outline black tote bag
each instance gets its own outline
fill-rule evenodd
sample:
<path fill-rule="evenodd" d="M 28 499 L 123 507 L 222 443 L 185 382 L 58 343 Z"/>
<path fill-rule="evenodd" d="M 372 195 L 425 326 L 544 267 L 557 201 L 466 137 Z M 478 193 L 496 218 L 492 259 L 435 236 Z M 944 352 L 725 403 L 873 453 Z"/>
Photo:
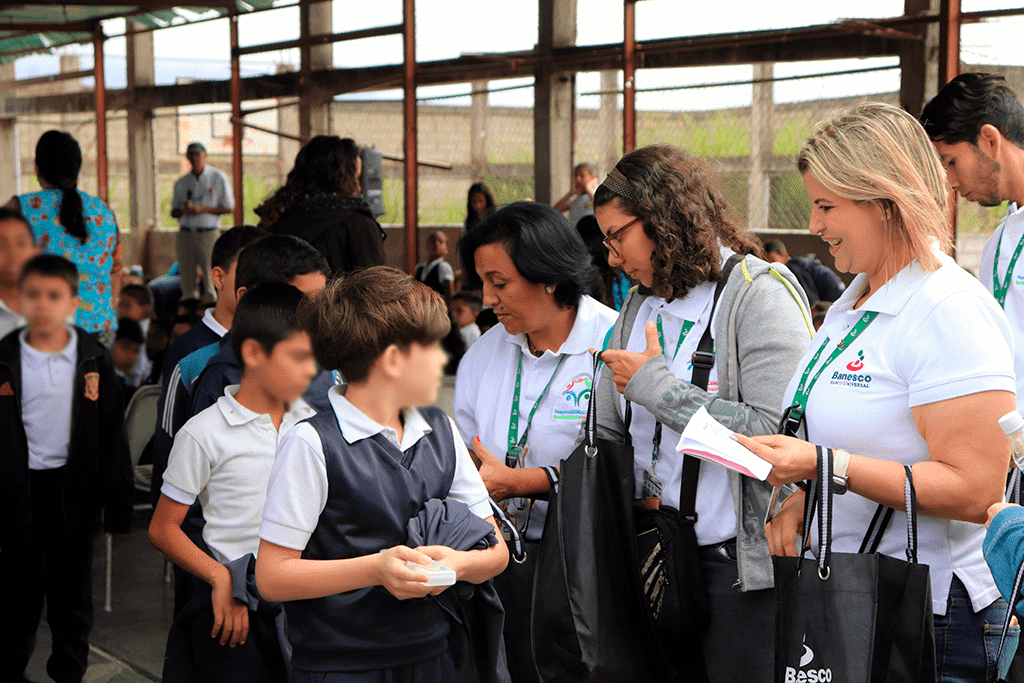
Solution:
<path fill-rule="evenodd" d="M 929 683 L 935 680 L 935 650 L 929 568 L 917 562 L 916 502 L 910 468 L 906 467 L 905 489 L 908 539 L 907 561 L 875 553 L 831 553 L 832 487 L 812 482 L 805 501 L 804 536 L 801 557 L 774 557 L 776 594 L 778 605 L 775 683 Z M 818 447 L 818 482 L 832 482 L 832 454 Z M 806 557 L 815 508 L 818 512 L 819 551 L 817 560 Z"/>
<path fill-rule="evenodd" d="M 596 439 L 596 397 L 592 394 L 586 418 L 586 436 L 583 443 L 562 463 L 557 491 L 552 491 L 534 577 L 531 631 L 534 660 L 541 682 L 592 681 L 596 682 L 663 681 L 669 678 L 640 585 L 632 516 L 633 478 L 631 445 Z M 600 360 L 595 357 L 595 377 Z"/>

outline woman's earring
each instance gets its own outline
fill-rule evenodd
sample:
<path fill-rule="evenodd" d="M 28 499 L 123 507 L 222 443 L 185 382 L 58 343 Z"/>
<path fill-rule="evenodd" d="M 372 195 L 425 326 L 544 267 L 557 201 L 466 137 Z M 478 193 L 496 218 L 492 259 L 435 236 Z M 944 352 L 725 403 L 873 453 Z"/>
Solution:
<path fill-rule="evenodd" d="M 545 290 L 548 294 L 553 294 L 554 288 L 551 286 L 547 286 L 546 285 Z"/>

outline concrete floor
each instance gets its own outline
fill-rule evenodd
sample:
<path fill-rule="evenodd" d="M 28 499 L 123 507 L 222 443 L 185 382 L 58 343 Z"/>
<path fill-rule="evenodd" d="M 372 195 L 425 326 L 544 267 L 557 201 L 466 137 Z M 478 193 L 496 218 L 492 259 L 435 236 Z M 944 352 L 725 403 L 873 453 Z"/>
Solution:
<path fill-rule="evenodd" d="M 147 531 L 152 511 L 137 511 L 130 534 L 114 537 L 112 553 L 113 562 L 111 612 L 104 612 L 105 542 L 102 534 L 96 537 L 93 579 L 93 593 L 95 608 L 95 624 L 90 638 L 91 650 L 85 683 L 136 683 L 160 681 L 167 633 L 172 619 L 173 605 L 173 585 L 164 581 L 164 562 L 148 541 Z M 45 618 L 39 629 L 36 650 L 26 672 L 28 680 L 43 683 L 50 680 L 45 671 L 45 663 L 50 651 L 50 634 Z M 435 404 L 452 414 L 451 405 L 454 388 L 454 378 L 446 377 Z"/>

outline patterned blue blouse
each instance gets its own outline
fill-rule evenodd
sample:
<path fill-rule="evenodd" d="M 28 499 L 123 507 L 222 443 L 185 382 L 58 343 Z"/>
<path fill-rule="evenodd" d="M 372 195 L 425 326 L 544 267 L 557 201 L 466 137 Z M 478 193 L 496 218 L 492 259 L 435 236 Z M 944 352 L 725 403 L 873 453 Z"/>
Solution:
<path fill-rule="evenodd" d="M 116 317 L 112 304 L 111 273 L 118 236 L 118 231 L 115 216 L 102 200 L 77 190 L 81 198 L 89 239 L 83 244 L 66 233 L 59 219 L 62 190 L 50 189 L 18 196 L 22 211 L 32 226 L 37 243 L 43 252 L 62 256 L 75 263 L 79 271 L 79 295 L 82 301 L 76 315 L 76 324 L 87 331 L 98 333 L 102 342 L 109 345 L 113 342 L 116 325 Z"/>

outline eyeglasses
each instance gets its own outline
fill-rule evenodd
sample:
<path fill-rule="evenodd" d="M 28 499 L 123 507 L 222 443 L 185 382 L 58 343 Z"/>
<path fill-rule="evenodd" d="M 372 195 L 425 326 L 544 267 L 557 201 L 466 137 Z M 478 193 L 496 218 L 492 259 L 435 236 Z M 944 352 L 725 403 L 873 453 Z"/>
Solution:
<path fill-rule="evenodd" d="M 606 237 L 603 241 L 603 243 L 610 253 L 616 257 L 620 257 L 618 250 L 613 246 L 612 242 L 619 242 L 622 236 L 631 226 L 640 221 L 640 216 L 630 221 L 626 224 Z"/>

